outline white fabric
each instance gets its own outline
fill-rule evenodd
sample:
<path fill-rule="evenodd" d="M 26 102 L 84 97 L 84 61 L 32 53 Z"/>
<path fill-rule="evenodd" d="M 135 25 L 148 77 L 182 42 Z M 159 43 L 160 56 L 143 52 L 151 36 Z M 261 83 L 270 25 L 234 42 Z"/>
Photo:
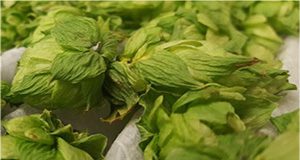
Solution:
<path fill-rule="evenodd" d="M 1 56 L 1 63 L 0 67 L 1 73 L 1 80 L 5 81 L 9 83 L 11 82 L 16 72 L 17 62 L 18 61 L 25 50 L 25 49 L 23 46 L 22 48 L 18 48 L 12 49 L 3 53 Z"/>
<path fill-rule="evenodd" d="M 128 124 L 123 130 L 114 142 L 110 149 L 109 150 L 106 156 L 106 160 L 142 160 L 143 158 L 143 154 L 141 150 L 138 145 L 139 144 L 140 136 L 137 126 L 135 125 L 135 121 L 132 121 L 128 123 Z"/>
<path fill-rule="evenodd" d="M 299 62 L 299 53 L 300 55 L 299 48 L 299 41 L 298 37 L 294 37 L 296 38 L 287 38 L 281 52 L 278 57 L 282 62 L 283 64 L 283 69 L 288 70 L 290 75 L 289 80 L 289 82 L 297 85 L 298 89 L 292 91 L 288 91 L 286 97 L 282 98 L 279 104 L 279 108 L 274 111 L 272 115 L 277 116 L 284 113 L 290 112 L 298 108 L 299 106 L 299 96 L 300 98 L 299 91 L 300 84 L 299 79 L 299 67 L 300 69 Z"/>

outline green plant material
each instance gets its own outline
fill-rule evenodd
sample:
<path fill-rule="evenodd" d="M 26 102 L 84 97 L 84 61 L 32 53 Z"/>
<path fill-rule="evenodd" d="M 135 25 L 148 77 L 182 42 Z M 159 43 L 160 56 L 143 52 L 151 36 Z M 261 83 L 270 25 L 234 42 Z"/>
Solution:
<path fill-rule="evenodd" d="M 257 59 L 231 54 L 220 47 L 209 42 L 192 40 L 182 40 L 180 41 L 173 41 L 162 44 L 154 44 L 147 49 L 141 44 L 141 49 L 132 49 L 133 54 L 129 53 L 128 49 L 125 56 L 121 55 L 122 63 L 129 63 L 128 71 L 132 70 L 142 78 L 152 85 L 152 87 L 158 90 L 173 93 L 176 89 L 176 94 L 180 95 L 189 90 L 204 88 L 206 83 L 212 83 L 216 81 L 219 83 L 224 84 L 228 86 L 232 86 L 232 84 L 225 84 L 228 82 L 235 82 L 226 80 L 234 76 L 238 73 L 242 72 L 248 68 L 256 74 L 251 74 L 252 78 L 258 81 L 262 81 L 265 76 L 260 76 L 260 74 L 266 74 L 263 68 L 256 67 L 255 64 L 259 62 Z M 140 39 L 139 35 L 145 31 L 137 32 L 131 37 L 132 39 L 125 45 L 125 50 L 126 52 L 126 47 L 135 46 L 131 43 Z M 250 84 L 240 84 L 241 86 L 255 84 L 255 81 L 251 81 Z M 138 98 L 137 96 L 135 101 L 132 101 L 131 106 L 136 104 Z M 122 103 L 115 101 L 115 107 Z M 142 40 L 147 46 L 149 45 L 147 41 Z M 130 55 L 132 60 L 128 59 L 127 55 Z M 131 95 L 135 95 L 133 90 L 132 91 Z M 112 95 L 118 98 L 119 95 Z M 287 81 L 282 81 L 283 85 Z M 113 86 L 109 82 L 109 87 Z M 130 89 L 126 89 L 128 94 Z M 224 79 L 226 83 L 221 82 Z M 120 85 L 120 79 L 117 84 Z M 129 111 L 128 107 L 124 109 Z M 239 74 L 237 75 L 241 76 L 244 74 Z M 144 28 L 147 29 L 153 30 L 150 28 Z M 150 38 L 153 35 L 149 34 Z M 128 101 L 131 98 L 127 98 Z"/>
<path fill-rule="evenodd" d="M 8 98 L 9 92 L 10 92 L 10 88 L 11 86 L 7 83 L 3 81 L 1 81 L 1 109 L 2 109 L 6 106 Z"/>
<path fill-rule="evenodd" d="M 149 94 L 151 91 L 141 98 L 141 105 L 146 108 L 143 116 L 138 124 L 139 129 L 142 137 L 140 145 L 144 152 L 144 157 L 146 160 L 153 159 L 169 159 L 173 158 L 188 159 L 226 159 L 231 160 L 244 158 L 253 159 L 265 149 L 271 143 L 271 138 L 266 136 L 257 135 L 249 131 L 245 131 L 245 126 L 241 128 L 243 130 L 235 130 L 239 127 L 232 127 L 238 120 L 240 124 L 238 126 L 244 122 L 236 118 L 235 123 L 227 118 L 228 116 L 235 115 L 234 109 L 229 102 L 210 102 L 210 100 L 203 101 L 195 101 L 189 105 L 188 110 L 182 113 L 169 113 L 167 107 L 163 105 L 163 95 L 156 98 L 157 94 Z M 220 125 L 229 124 L 226 126 L 220 126 Z M 225 129 L 228 132 L 224 133 Z"/>
<path fill-rule="evenodd" d="M 259 160 L 264 159 L 269 160 L 278 160 L 288 156 L 290 160 L 295 160 L 299 158 L 299 111 L 298 109 L 294 111 L 284 114 L 277 117 L 271 118 L 272 123 L 277 129 L 280 134 L 274 140 L 264 151 L 255 158 L 255 160 Z M 290 146 L 287 148 L 282 150 L 282 146 Z"/>
<path fill-rule="evenodd" d="M 9 93 L 10 91 L 10 86 L 7 82 L 3 81 L 1 81 L 1 99 L 5 98 L 5 96 L 6 98 Z"/>
<path fill-rule="evenodd" d="M 72 5 L 72 2 L 47 2 L 33 1 L 29 2 L 15 1 L 1 1 L 2 24 L 1 27 L 1 52 L 15 47 L 27 46 L 31 40 L 31 37 L 33 33 L 40 24 L 42 17 L 46 15 L 49 11 L 56 10 L 53 8 L 60 8 L 57 6 L 64 6 L 65 9 Z M 48 18 L 48 24 L 53 23 Z"/>
<path fill-rule="evenodd" d="M 279 160 L 287 157 L 292 160 L 297 160 L 299 157 L 299 132 L 292 131 L 288 131 L 277 137 L 275 139 L 261 154 L 256 157 L 255 156 L 255 160 Z M 288 146 L 287 148 L 283 149 L 282 146 Z"/>
<path fill-rule="evenodd" d="M 135 32 L 127 41 L 126 45 L 124 49 L 124 53 L 121 55 L 125 58 L 133 58 L 133 56 L 139 52 L 141 52 L 138 50 L 146 49 L 150 44 L 155 43 L 160 41 L 160 36 L 156 36 L 160 34 L 161 30 L 160 28 L 156 27 L 150 27 L 152 28 L 147 28 L 143 29 L 143 28 Z"/>
<path fill-rule="evenodd" d="M 19 153 L 14 151 L 17 150 L 18 146 L 17 148 L 17 142 L 19 139 L 13 137 L 8 135 L 9 136 L 2 136 L 1 139 L 1 158 L 14 159 L 18 159 L 18 157 L 20 157 Z"/>
<path fill-rule="evenodd" d="M 11 121 L 5 121 L 4 120 L 3 125 L 8 133 L 13 136 L 17 137 L 34 141 L 39 141 L 37 142 L 48 144 L 50 145 L 54 143 L 53 139 L 52 138 L 47 132 L 49 129 L 46 123 L 45 123 L 37 116 L 31 116 L 29 117 L 22 117 L 10 120 Z"/>
<path fill-rule="evenodd" d="M 144 145 L 143 147 L 148 152 L 144 152 L 145 159 L 153 159 L 150 157 L 154 157 L 156 153 L 152 150 L 159 146 L 164 150 L 161 150 L 161 155 L 157 156 L 158 157 L 164 159 L 172 149 L 176 148 L 176 146 L 180 146 L 184 143 L 189 145 L 193 144 L 194 145 L 204 143 L 208 145 L 212 145 L 216 143 L 216 138 L 212 131 L 205 125 L 195 119 L 187 117 L 183 115 L 177 114 L 170 116 L 167 115 L 162 106 L 163 98 L 164 97 L 160 96 L 154 102 L 153 106 L 146 106 L 146 111 L 141 122 L 143 124 L 145 124 L 145 128 L 142 126 L 138 126 L 148 132 L 152 133 L 152 136 L 144 137 L 143 132 L 142 133 L 142 144 L 147 142 L 154 143 L 154 148 L 147 148 L 151 146 Z M 196 137 L 190 135 L 194 135 L 197 133 Z M 159 137 L 155 137 L 159 134 Z"/>
<path fill-rule="evenodd" d="M 78 160 L 87 159 L 85 160 L 104 159 L 102 154 L 107 142 L 106 137 L 100 134 L 96 134 L 89 136 L 85 133 L 74 132 L 70 125 L 64 126 L 59 119 L 58 119 L 46 109 L 42 114 L 14 118 L 10 120 L 3 121 L 3 126 L 8 134 L 2 136 L 1 149 L 1 159 L 29 159 L 36 160 L 40 159 L 51 160 L 69 160 L 73 159 Z"/>
<path fill-rule="evenodd" d="M 211 123 L 215 125 L 227 125 L 231 127 L 233 129 L 238 132 L 245 130 L 245 126 L 243 121 L 241 121 L 239 117 L 234 113 L 234 108 L 229 104 L 231 103 L 221 102 L 212 102 L 214 103 L 204 104 L 196 104 L 194 107 L 193 105 L 189 107 L 189 108 L 185 114 L 189 117 L 194 118 L 196 118 L 202 121 Z"/>
<path fill-rule="evenodd" d="M 51 35 L 55 38 L 57 43 L 65 49 L 82 51 L 83 52 L 88 50 L 98 42 L 99 31 L 96 24 L 96 21 L 92 19 L 84 17 L 80 18 L 76 16 L 67 16 L 69 17 L 61 16 L 57 16 L 56 20 L 55 25 L 51 30 Z"/>
<path fill-rule="evenodd" d="M 126 28 L 130 29 L 134 29 L 140 26 L 143 22 L 147 22 L 150 19 L 162 12 L 163 12 L 163 6 L 165 6 L 165 2 L 149 2 L 145 1 L 135 2 L 134 1 L 120 2 L 117 1 L 113 2 L 106 1 L 106 2 L 95 3 L 91 2 L 83 2 L 83 4 L 82 4 L 86 10 L 87 14 L 90 14 L 96 16 L 101 16 L 107 18 L 107 17 L 111 17 L 111 15 L 115 15 L 121 17 L 124 21 L 123 27 Z M 174 8 L 176 7 L 176 3 L 174 4 L 168 4 Z"/>
<path fill-rule="evenodd" d="M 130 70 L 138 75 L 148 83 L 153 89 L 174 95 L 178 98 L 188 90 L 197 90 L 205 87 L 210 83 L 217 85 L 222 85 L 230 87 L 236 86 L 243 87 L 247 90 L 246 96 L 249 97 L 249 105 L 237 112 L 242 112 L 240 116 L 245 121 L 247 125 L 255 128 L 259 128 L 265 124 L 269 119 L 273 110 L 277 107 L 277 101 L 281 98 L 277 94 L 285 90 L 295 89 L 295 85 L 289 84 L 287 80 L 288 75 L 286 71 L 279 70 L 272 64 L 253 58 L 246 56 L 238 55 L 228 52 L 224 47 L 209 41 L 189 40 L 168 40 L 163 37 L 169 24 L 163 24 L 163 27 L 157 27 L 162 20 L 174 19 L 174 13 L 169 13 L 151 21 L 147 26 L 137 31 L 127 40 L 123 54 L 119 56 L 122 63 Z M 115 100 L 113 107 L 120 111 L 114 112 L 112 117 L 117 117 L 116 114 L 120 114 L 123 110 L 117 106 L 120 104 L 125 104 Z M 131 89 L 131 94 L 136 96 L 135 101 L 131 101 L 131 106 L 136 105 L 139 96 Z M 253 107 L 251 101 L 255 98 L 257 93 L 263 97 L 257 97 L 254 103 L 258 107 Z M 236 101 L 234 107 L 237 108 L 244 105 L 244 102 L 238 103 Z M 263 110 L 260 115 L 255 114 L 261 109 Z M 123 107 L 125 111 L 129 111 L 128 107 Z M 208 26 L 212 26 L 206 19 Z M 128 94 L 130 89 L 126 89 Z M 169 42 L 162 43 L 164 40 Z M 117 97 L 120 95 L 111 95 Z"/>
<path fill-rule="evenodd" d="M 101 88 L 104 78 L 104 73 L 106 69 L 106 63 L 99 46 L 100 40 L 105 40 L 112 37 L 101 37 L 95 20 L 71 14 L 70 9 L 62 10 L 60 8 L 59 12 L 55 10 L 54 13 L 49 12 L 49 16 L 54 16 L 55 24 L 49 24 L 53 28 L 46 28 L 50 31 L 37 42 L 27 49 L 20 61 L 17 74 L 14 78 L 12 85 L 11 92 L 12 96 L 22 97 L 25 102 L 34 106 L 42 108 L 48 108 L 83 107 L 89 108 L 99 105 L 101 98 Z M 111 47 L 105 47 L 106 55 Z M 40 27 L 45 29 L 45 24 Z M 73 28 L 74 24 L 78 28 Z M 40 35 L 37 31 L 35 35 Z M 113 40 L 109 40 L 114 44 Z M 116 54 L 112 49 L 112 53 Z"/>
<path fill-rule="evenodd" d="M 255 14 L 261 14 L 268 18 L 269 23 L 273 26 L 275 30 L 281 34 L 287 34 L 298 35 L 299 25 L 299 6 L 298 8 L 299 3 L 295 1 L 295 2 L 289 1 L 291 2 L 279 1 L 274 3 L 268 2 L 261 2 L 252 6 L 253 7 L 251 12 Z"/>
<path fill-rule="evenodd" d="M 255 159 L 255 157 L 259 154 L 270 144 L 272 140 L 271 137 L 266 136 L 262 135 L 257 135 L 251 132 L 247 131 L 244 132 L 231 134 L 221 135 L 218 136 L 218 140 L 219 144 L 218 143 L 218 148 L 223 151 L 223 158 L 226 159 L 230 160 L 241 159 L 245 158 L 246 159 Z"/>
<path fill-rule="evenodd" d="M 1 26 L 1 52 L 15 47 L 28 46 L 32 41 L 36 42 L 44 36 L 40 33 L 51 28 L 54 23 L 54 15 L 60 12 L 71 12 L 77 15 L 84 15 L 96 19 L 100 16 L 106 19 L 114 19 L 114 24 L 118 21 L 123 21 L 122 27 L 126 30 L 131 31 L 139 27 L 144 23 L 148 22 L 152 18 L 160 14 L 160 13 L 170 11 L 176 9 L 183 2 L 177 2 L 173 3 L 167 2 L 106 2 L 100 2 L 96 3 L 87 1 L 54 1 L 50 2 L 32 1 L 28 2 L 16 1 L 1 1 L 1 10 L 3 22 Z M 52 15 L 47 13 L 52 12 Z M 112 27 L 116 28 L 115 25 Z"/>
<path fill-rule="evenodd" d="M 276 55 L 280 48 L 282 41 L 279 35 L 283 36 L 292 35 L 298 35 L 299 31 L 299 17 L 298 13 L 299 11 L 298 2 L 289 2 L 279 1 L 277 2 L 260 2 L 256 3 L 252 2 L 242 2 L 236 3 L 232 2 L 231 6 L 234 12 L 231 12 L 233 19 L 233 23 L 237 26 L 242 29 L 249 38 L 249 40 L 244 48 L 244 54 L 256 57 L 269 63 L 278 68 L 282 65 L 276 58 Z"/>
<path fill-rule="evenodd" d="M 106 121 L 111 122 L 117 119 L 121 119 L 131 111 L 136 105 L 139 100 L 139 95 L 146 91 L 147 87 L 147 85 L 146 81 L 142 79 L 139 75 L 131 71 L 128 65 L 124 63 L 120 62 L 115 62 L 110 65 L 110 67 L 107 72 L 107 76 L 104 84 L 105 92 L 108 97 L 108 99 L 113 106 L 111 112 L 110 116 L 105 119 Z"/>
<path fill-rule="evenodd" d="M 105 72 L 106 68 L 105 62 L 103 58 L 98 54 L 95 52 L 88 52 L 82 53 L 75 51 L 68 51 L 57 55 L 53 61 L 52 67 L 51 68 L 51 72 L 54 78 L 54 79 L 58 79 L 71 82 L 76 84 L 85 79 L 95 78 L 99 75 Z M 81 62 L 76 64 L 72 62 L 77 62 Z M 65 66 L 66 63 L 70 65 Z M 94 67 L 89 67 L 89 66 L 93 66 Z"/>
<path fill-rule="evenodd" d="M 138 107 L 143 106 L 144 112 L 138 124 L 142 139 L 140 145 L 146 159 L 201 159 L 205 160 L 268 159 L 284 159 L 297 157 L 296 143 L 291 141 L 299 131 L 296 112 L 271 119 L 271 113 L 278 107 L 278 102 L 287 90 L 295 90 L 296 86 L 288 82 L 288 71 L 280 69 L 282 64 L 276 57 L 283 43 L 283 36 L 298 35 L 299 23 L 299 3 L 282 1 L 274 2 L 200 2 L 196 1 L 178 2 L 83 2 L 49 2 L 42 4 L 38 2 L 18 3 L 1 2 L 5 6 L 4 23 L 1 29 L 3 39 L 8 43 L 2 44 L 6 49 L 18 43 L 30 44 L 19 62 L 18 70 L 10 90 L 6 86 L 2 89 L 5 94 L 2 98 L 10 103 L 12 99 L 21 100 L 35 107 L 56 109 L 60 108 L 90 107 L 99 106 L 102 101 L 108 101 L 112 111 L 105 121 L 111 122 L 123 118 Z M 45 121 L 37 126 L 28 122 L 18 129 L 7 127 L 11 137 L 19 139 L 9 141 L 11 146 L 17 146 L 22 143 L 22 148 L 33 147 L 38 141 L 40 149 L 31 155 L 38 155 L 42 152 L 53 159 L 102 159 L 103 145 L 105 141 L 101 135 L 90 136 L 74 134 L 70 125 L 65 126 L 43 114 Z M 256 134 L 270 119 L 281 134 L 276 137 Z M 23 27 L 25 14 L 34 14 L 31 31 Z M 292 147 L 282 152 L 278 150 L 285 137 L 290 136 L 288 140 Z M 27 154 L 28 150 L 17 152 L 7 149 L 5 153 L 12 158 Z M 14 11 L 21 6 L 26 6 L 24 10 Z M 28 38 L 23 42 L 24 37 L 17 38 L 21 34 Z M 54 144 L 59 145 L 53 149 Z"/>
<path fill-rule="evenodd" d="M 188 159 L 225 159 L 232 160 L 244 158 L 249 159 L 275 159 L 276 155 L 281 158 L 286 157 L 297 158 L 299 154 L 298 149 L 298 142 L 296 136 L 300 131 L 294 127 L 298 124 L 296 111 L 275 119 L 278 125 L 284 124 L 288 125 L 291 129 L 278 136 L 273 140 L 270 136 L 255 134 L 252 125 L 242 125 L 248 122 L 239 118 L 234 121 L 230 120 L 228 116 L 237 115 L 241 115 L 244 111 L 239 108 L 234 108 L 234 101 L 246 104 L 250 101 L 256 105 L 260 103 L 246 97 L 242 98 L 237 97 L 245 95 L 245 89 L 239 88 L 226 88 L 213 86 L 197 91 L 192 91 L 188 92 L 173 103 L 173 111 L 176 107 L 176 112 L 172 112 L 165 104 L 165 99 L 157 93 L 151 90 L 141 98 L 140 105 L 144 107 L 144 114 L 138 124 L 142 139 L 139 145 L 144 152 L 144 159 L 169 159 L 173 158 Z M 292 144 L 292 147 L 282 152 L 278 151 L 280 145 L 285 144 Z M 291 115 L 294 115 L 294 120 L 288 123 L 287 120 L 291 120 Z M 289 136 L 291 136 L 288 141 L 283 141 Z M 267 121 L 271 118 L 269 117 L 264 120 Z M 260 122 L 255 122 L 254 126 Z M 232 99 L 236 96 L 237 100 Z M 289 117 L 288 119 L 281 117 Z M 236 127 L 241 125 L 244 127 Z"/>
<path fill-rule="evenodd" d="M 273 125 L 277 128 L 278 132 L 282 133 L 288 131 L 298 131 L 299 133 L 299 110 L 295 110 L 295 111 L 284 114 L 277 117 L 271 118 L 271 121 Z"/>
<path fill-rule="evenodd" d="M 58 145 L 58 149 L 64 159 L 68 160 L 75 159 L 76 159 L 93 160 L 93 158 L 87 153 L 67 143 L 67 142 L 60 138 L 59 137 L 57 141 Z"/>
<path fill-rule="evenodd" d="M 211 46 L 210 43 L 202 43 L 199 41 L 184 40 L 182 41 L 174 41 L 156 46 L 146 54 L 135 62 L 133 62 L 134 67 L 140 74 L 144 76 L 146 80 L 151 81 L 153 85 L 170 87 L 189 88 L 199 88 L 203 87 L 203 83 L 212 82 L 214 78 L 230 75 L 233 71 L 238 69 L 241 66 L 251 65 L 255 63 L 255 59 L 234 55 L 227 52 L 216 46 Z M 210 55 L 212 54 L 211 50 L 216 50 L 215 55 Z M 164 59 L 164 61 L 160 60 Z"/>
<path fill-rule="evenodd" d="M 80 11 L 79 9 L 68 6 L 58 6 L 51 8 L 51 10 L 45 15 L 40 17 L 40 19 L 37 27 L 32 34 L 26 41 L 27 41 L 28 45 L 31 43 L 35 43 L 39 41 L 45 37 L 56 24 L 56 20 L 59 19 L 67 18 L 70 16 L 74 15 L 81 16 L 83 15 Z"/>
<path fill-rule="evenodd" d="M 107 141 L 106 137 L 100 134 L 94 134 L 96 135 L 87 136 L 89 137 L 84 137 L 80 139 L 73 141 L 72 144 L 74 146 L 85 151 L 95 159 L 104 159 L 104 157 L 102 154 L 104 151 Z M 99 145 L 100 144 L 102 145 Z"/>

